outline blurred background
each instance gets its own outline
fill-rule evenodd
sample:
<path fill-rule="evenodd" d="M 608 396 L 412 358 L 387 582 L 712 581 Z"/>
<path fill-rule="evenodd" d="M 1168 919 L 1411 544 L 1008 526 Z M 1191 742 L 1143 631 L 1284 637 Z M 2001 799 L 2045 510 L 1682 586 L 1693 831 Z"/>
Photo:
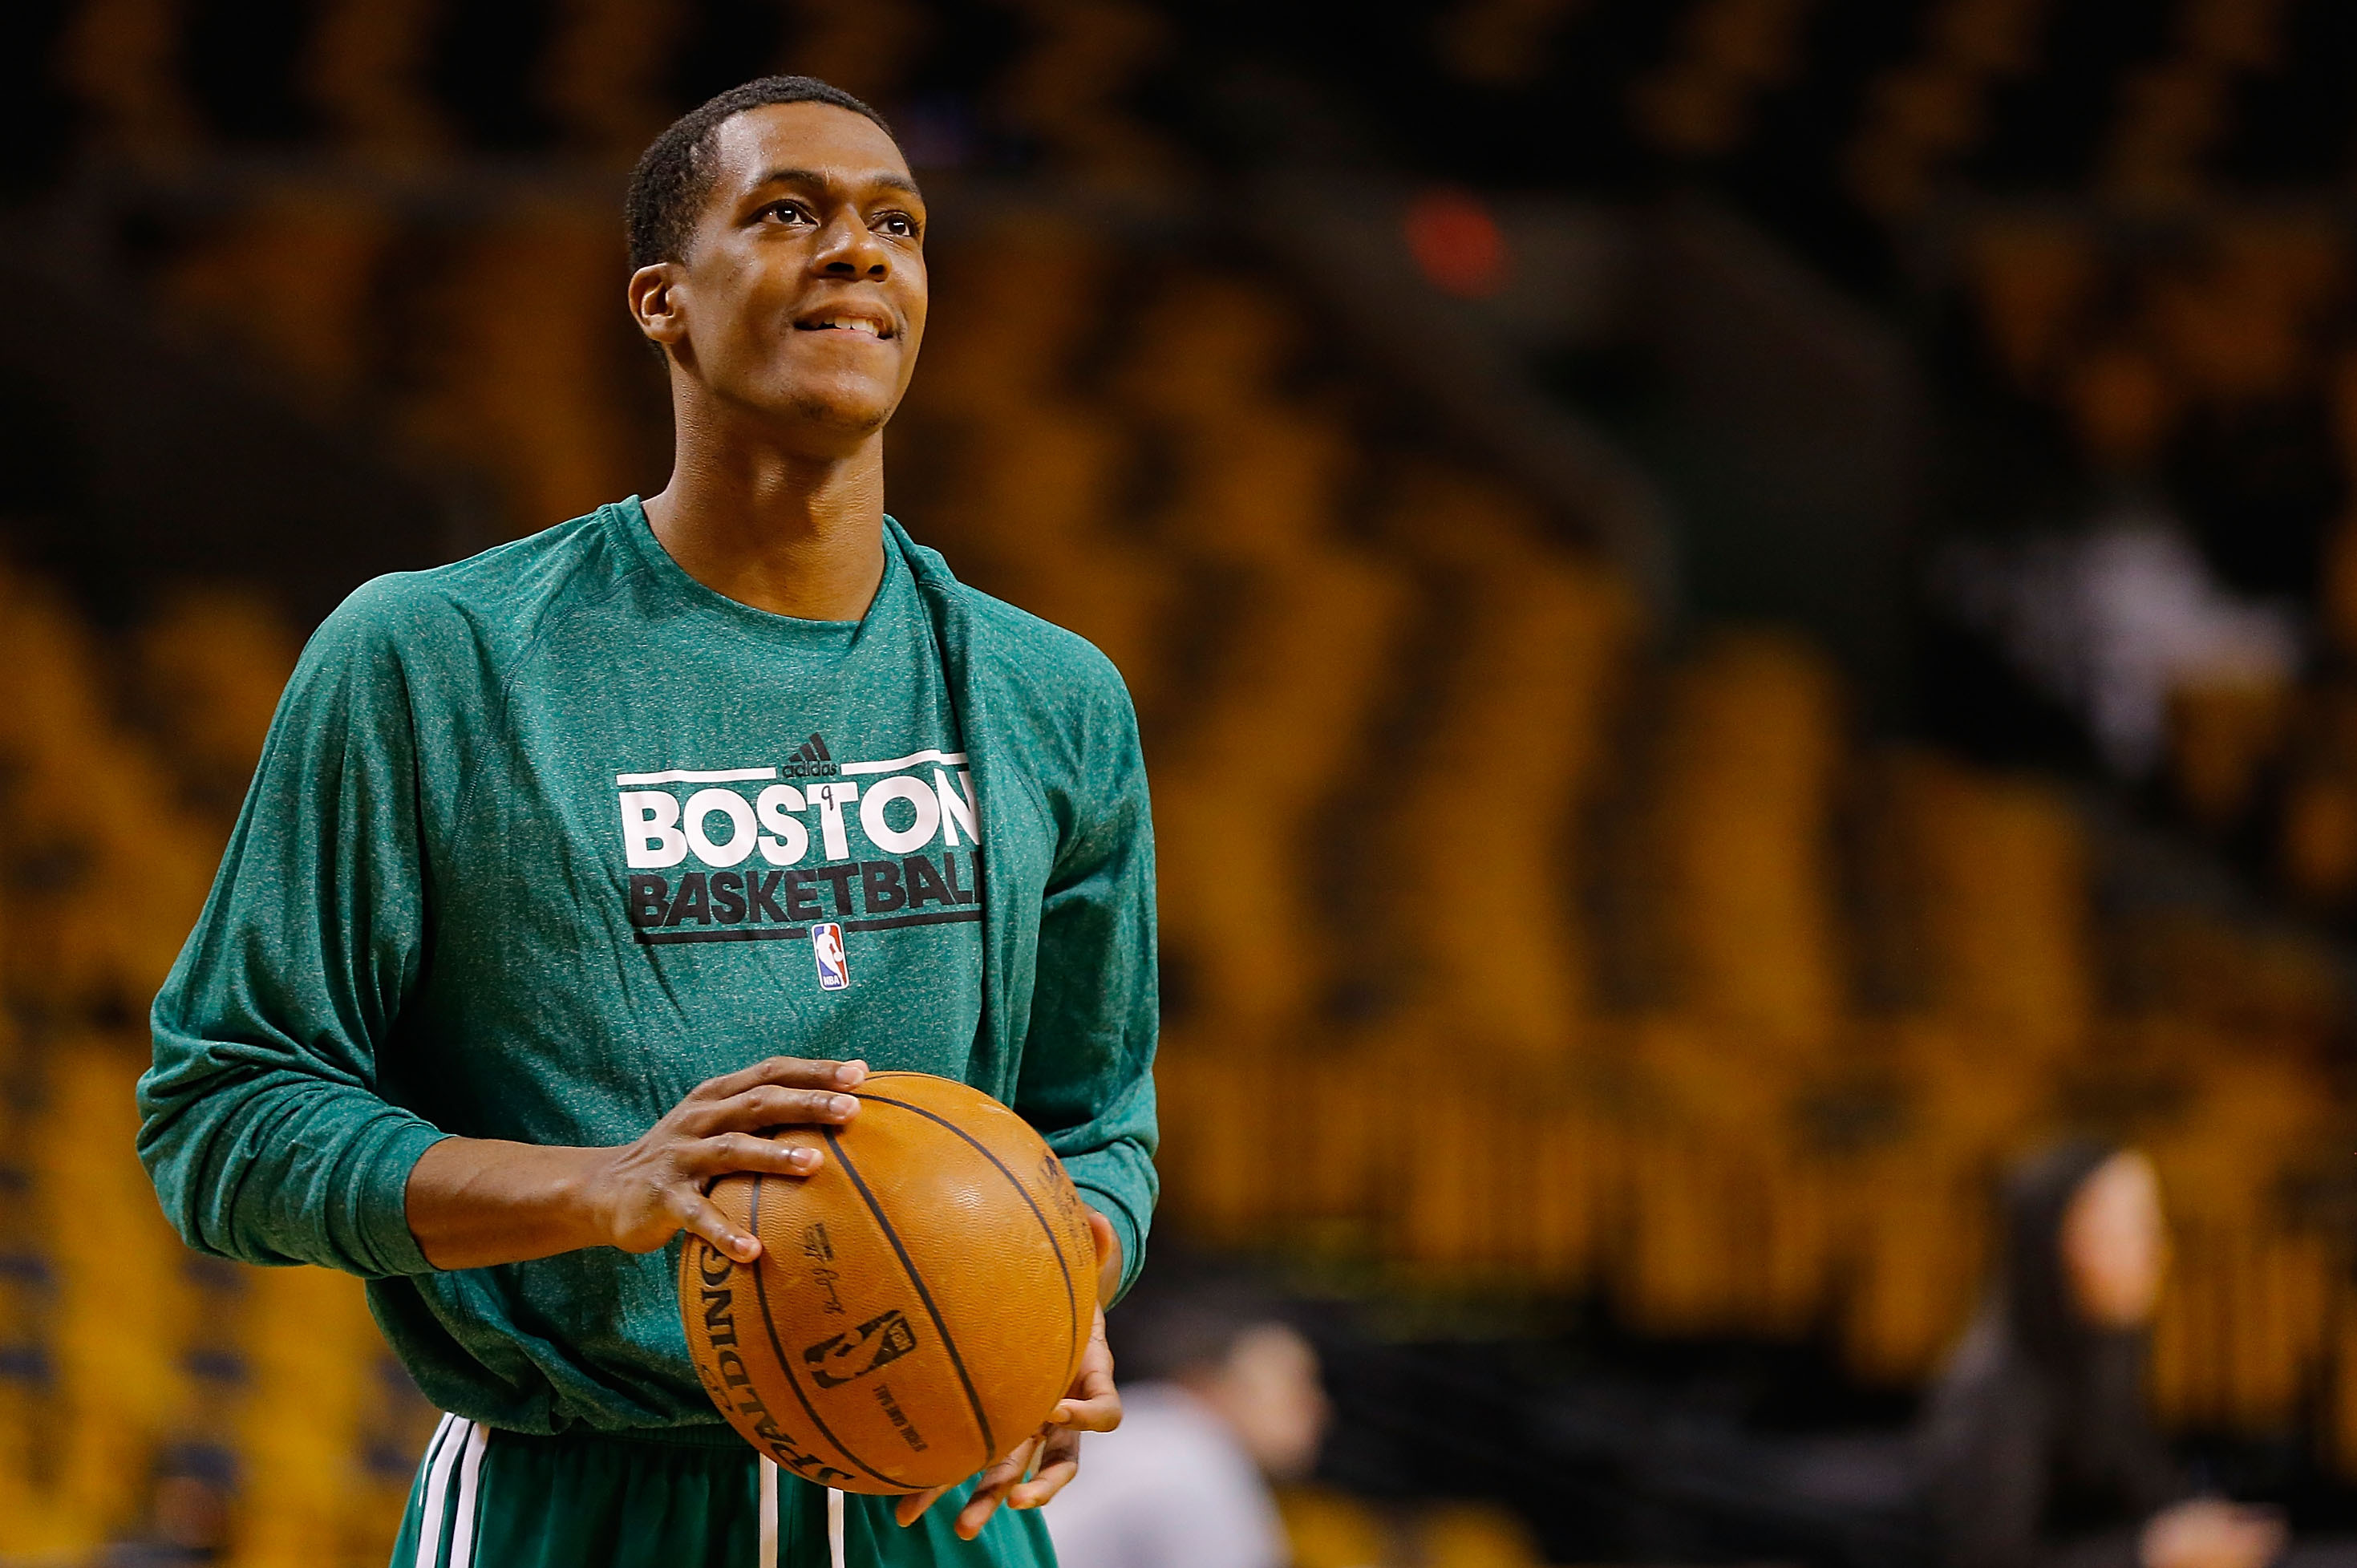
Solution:
<path fill-rule="evenodd" d="M 1242 1282 L 1317 1358 L 1324 1443 L 1275 1463 L 1285 1549 L 1301 1568 L 1523 1568 L 1545 1563 L 1915 1562 L 1909 1434 L 1996 1262 L 1998 1173 L 2060 1133 L 2093 1133 L 2150 1156 L 2175 1242 L 2144 1396 L 2193 1487 L 2277 1509 L 2304 1539 L 2357 1530 L 2357 1201 L 2349 1085 L 2357 929 L 2357 8 L 2341 0 L 1458 0 L 1361 7 L 1081 0 L 25 0 L 0 68 L 0 1563 L 381 1563 L 432 1414 L 384 1353 L 353 1281 L 196 1260 L 166 1230 L 131 1151 L 146 1005 L 202 898 L 279 689 L 309 628 L 367 576 L 448 561 L 665 480 L 664 384 L 622 310 L 621 182 L 651 134 L 708 93 L 777 69 L 823 75 L 888 113 L 932 202 L 935 307 L 915 392 L 890 433 L 891 509 L 970 581 L 1087 635 L 1118 662 L 1138 702 L 1156 793 L 1165 948 L 1163 1305 L 1114 1330 L 1144 1368 L 1171 1297 Z"/>

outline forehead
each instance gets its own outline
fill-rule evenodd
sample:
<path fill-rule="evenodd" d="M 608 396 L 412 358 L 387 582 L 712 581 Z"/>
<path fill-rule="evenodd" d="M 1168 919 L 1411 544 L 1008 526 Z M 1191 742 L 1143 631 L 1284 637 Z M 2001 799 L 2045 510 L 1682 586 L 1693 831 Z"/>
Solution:
<path fill-rule="evenodd" d="M 761 183 L 770 172 L 782 169 L 808 170 L 824 177 L 830 183 L 859 188 L 882 176 L 907 181 L 909 170 L 898 145 L 881 127 L 860 113 L 824 102 L 800 102 L 761 106 L 733 116 L 716 128 L 713 140 L 715 187 L 720 192 L 738 192 Z"/>

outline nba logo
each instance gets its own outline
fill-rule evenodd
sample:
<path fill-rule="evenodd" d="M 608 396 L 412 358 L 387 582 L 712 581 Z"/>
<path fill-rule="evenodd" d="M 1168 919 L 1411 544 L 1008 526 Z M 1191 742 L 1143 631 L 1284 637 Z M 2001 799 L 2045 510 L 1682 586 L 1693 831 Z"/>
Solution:
<path fill-rule="evenodd" d="M 841 925 L 834 923 L 823 923 L 813 927 L 810 933 L 822 990 L 837 991 L 846 988 L 850 983 Z"/>

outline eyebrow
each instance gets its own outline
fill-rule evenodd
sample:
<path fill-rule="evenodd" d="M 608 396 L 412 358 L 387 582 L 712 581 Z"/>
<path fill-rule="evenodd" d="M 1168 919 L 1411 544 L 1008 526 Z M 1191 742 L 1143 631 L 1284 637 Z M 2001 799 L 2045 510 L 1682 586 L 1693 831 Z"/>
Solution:
<path fill-rule="evenodd" d="M 816 170 L 802 168 L 778 168 L 768 171 L 757 184 L 756 188 L 780 183 L 823 187 L 830 183 L 828 177 Z M 899 191 L 922 200 L 922 192 L 910 177 L 886 172 L 864 177 L 867 182 L 885 188 Z"/>

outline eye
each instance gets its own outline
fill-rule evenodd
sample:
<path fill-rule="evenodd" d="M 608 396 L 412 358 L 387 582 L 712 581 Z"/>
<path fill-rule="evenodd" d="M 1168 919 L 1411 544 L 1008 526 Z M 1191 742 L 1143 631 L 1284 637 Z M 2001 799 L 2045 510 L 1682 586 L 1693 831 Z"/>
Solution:
<path fill-rule="evenodd" d="M 760 210 L 760 216 L 777 218 L 780 221 L 791 224 L 813 224 L 815 220 L 808 210 L 798 201 L 782 200 L 770 204 Z"/>
<path fill-rule="evenodd" d="M 907 212 L 892 211 L 880 215 L 874 225 L 877 229 L 893 237 L 911 239 L 917 237 L 918 231 L 914 219 Z"/>

